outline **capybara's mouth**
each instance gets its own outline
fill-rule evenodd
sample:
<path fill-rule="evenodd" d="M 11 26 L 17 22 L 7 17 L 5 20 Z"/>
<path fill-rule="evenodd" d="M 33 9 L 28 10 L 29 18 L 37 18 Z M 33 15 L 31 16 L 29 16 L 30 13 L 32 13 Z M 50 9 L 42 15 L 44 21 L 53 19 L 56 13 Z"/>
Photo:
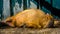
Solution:
<path fill-rule="evenodd" d="M 0 28 L 3 28 L 1 29 L 6 28 L 11 27 L 9 25 L 4 22 L 1 22 L 0 20 Z"/>

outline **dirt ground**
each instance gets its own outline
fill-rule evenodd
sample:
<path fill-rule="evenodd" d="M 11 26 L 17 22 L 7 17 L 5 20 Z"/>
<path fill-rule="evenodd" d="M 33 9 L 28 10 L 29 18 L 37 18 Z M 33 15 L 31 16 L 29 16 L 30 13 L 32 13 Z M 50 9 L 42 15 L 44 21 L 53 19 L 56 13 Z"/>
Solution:
<path fill-rule="evenodd" d="M 4 29 L 0 29 L 0 34 L 60 34 L 60 28 L 52 28 L 40 29 L 28 28 L 8 28 Z"/>

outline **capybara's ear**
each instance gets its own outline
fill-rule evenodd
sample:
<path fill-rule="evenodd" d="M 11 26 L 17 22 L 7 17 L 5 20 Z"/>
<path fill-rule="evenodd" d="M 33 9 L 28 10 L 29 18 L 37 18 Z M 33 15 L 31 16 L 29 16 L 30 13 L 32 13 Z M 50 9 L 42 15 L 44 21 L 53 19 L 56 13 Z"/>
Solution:
<path fill-rule="evenodd" d="M 51 19 L 53 19 L 53 16 L 52 15 L 47 13 L 46 16 Z"/>

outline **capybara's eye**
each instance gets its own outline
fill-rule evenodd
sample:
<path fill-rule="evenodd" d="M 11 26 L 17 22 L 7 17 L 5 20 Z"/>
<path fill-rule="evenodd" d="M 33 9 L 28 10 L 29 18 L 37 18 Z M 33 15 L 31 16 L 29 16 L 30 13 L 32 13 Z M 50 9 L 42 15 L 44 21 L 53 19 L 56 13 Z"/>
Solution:
<path fill-rule="evenodd" d="M 12 22 L 12 20 L 7 20 L 9 21 L 5 21 L 8 22 Z"/>

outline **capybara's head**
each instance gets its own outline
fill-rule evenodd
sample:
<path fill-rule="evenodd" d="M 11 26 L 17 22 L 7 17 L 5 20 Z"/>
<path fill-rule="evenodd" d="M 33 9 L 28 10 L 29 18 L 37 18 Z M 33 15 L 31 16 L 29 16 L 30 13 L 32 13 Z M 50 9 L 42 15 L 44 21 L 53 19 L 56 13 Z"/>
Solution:
<path fill-rule="evenodd" d="M 4 23 L 8 24 L 9 26 L 14 27 L 14 25 L 12 17 L 7 18 L 5 21 L 4 19 Z"/>

